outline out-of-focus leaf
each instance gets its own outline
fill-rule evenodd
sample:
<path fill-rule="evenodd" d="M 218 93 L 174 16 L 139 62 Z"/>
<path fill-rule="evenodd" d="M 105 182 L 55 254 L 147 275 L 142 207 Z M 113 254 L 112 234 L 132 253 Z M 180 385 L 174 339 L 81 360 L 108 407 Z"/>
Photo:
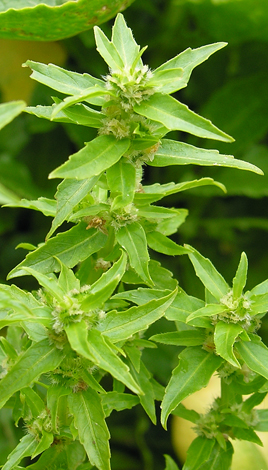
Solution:
<path fill-rule="evenodd" d="M 27 104 L 23 101 L 12 101 L 14 102 L 4 103 L 0 104 L 0 129 L 1 129 L 10 122 L 24 110 Z"/>
<path fill-rule="evenodd" d="M 11 453 L 8 458 L 7 463 L 1 468 L 4 470 L 10 470 L 14 468 L 24 457 L 27 457 L 32 455 L 36 449 L 38 445 L 38 441 L 32 435 L 28 434 L 21 439 L 19 443 Z"/>

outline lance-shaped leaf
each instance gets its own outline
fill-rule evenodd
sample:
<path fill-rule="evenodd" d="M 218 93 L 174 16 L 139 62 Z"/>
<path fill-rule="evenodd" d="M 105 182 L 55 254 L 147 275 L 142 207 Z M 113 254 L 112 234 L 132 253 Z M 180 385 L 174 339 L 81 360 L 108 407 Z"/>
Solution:
<path fill-rule="evenodd" d="M 104 337 L 99 331 L 95 330 L 87 331 L 87 327 L 84 321 L 79 322 L 81 323 L 74 323 L 65 328 L 66 333 L 71 346 L 77 353 L 88 359 L 101 368 L 109 373 L 118 380 L 123 383 L 135 393 L 141 393 L 140 389 L 130 374 L 129 369 L 117 355 L 113 345 L 110 343 L 109 339 Z"/>
<path fill-rule="evenodd" d="M 30 386 L 34 381 L 38 379 L 40 375 L 52 370 L 56 368 L 61 362 L 64 356 L 63 352 L 51 345 L 49 341 L 46 339 L 34 344 L 21 355 L 13 366 L 9 371 L 8 374 L 3 377 L 0 382 L 0 407 L 4 406 L 6 402 L 14 393 L 22 388 Z"/>
<path fill-rule="evenodd" d="M 221 358 L 197 347 L 190 347 L 182 351 L 182 352 L 179 356 L 179 365 L 173 370 L 171 379 L 167 386 L 161 407 L 162 411 L 161 421 L 163 426 L 166 428 L 167 419 L 169 415 L 178 405 L 181 401 L 191 394 L 199 390 L 207 385 L 213 373 L 218 369 L 222 362 L 222 358 Z"/>
<path fill-rule="evenodd" d="M 33 435 L 27 434 L 27 435 L 22 437 L 19 443 L 11 453 L 8 457 L 8 459 L 6 463 L 2 468 L 2 470 L 12 470 L 15 466 L 17 469 L 17 466 L 24 457 L 27 457 L 32 455 L 36 449 L 38 445 L 38 442 Z M 18 467 L 21 468 L 23 467 Z"/>
<path fill-rule="evenodd" d="M 101 307 L 112 294 L 120 281 L 126 269 L 127 257 L 126 253 L 122 251 L 122 254 L 119 260 L 113 264 L 112 268 L 105 272 L 91 287 L 83 299 L 81 304 L 81 308 L 86 311 Z"/>
<path fill-rule="evenodd" d="M 156 424 L 155 403 L 155 396 L 153 387 L 151 381 L 151 374 L 145 366 L 141 361 L 139 373 L 132 364 L 130 367 L 132 374 L 139 386 L 143 393 L 139 394 L 140 402 L 145 411 L 153 423 Z"/>
<path fill-rule="evenodd" d="M 237 359 L 234 354 L 233 350 L 233 346 L 236 339 L 244 330 L 239 324 L 230 323 L 226 323 L 222 321 L 217 322 L 215 329 L 214 340 L 217 354 L 234 366 L 239 368 L 241 367 Z"/>
<path fill-rule="evenodd" d="M 83 148 L 76 153 L 70 156 L 69 160 L 52 172 L 49 177 L 52 178 L 68 178 L 82 180 L 98 175 L 117 162 L 121 157 L 129 148 L 130 142 L 128 139 L 117 140 L 113 135 L 101 135 L 85 145 Z"/>
<path fill-rule="evenodd" d="M 178 466 L 177 465 L 172 458 L 168 455 L 164 455 L 165 459 L 165 465 L 166 463 L 165 470 L 179 470 Z"/>
<path fill-rule="evenodd" d="M 57 385 L 50 385 L 47 392 L 47 407 L 49 411 L 50 414 L 52 431 L 56 433 L 58 432 L 58 423 L 59 425 L 58 416 L 58 412 L 59 402 L 61 398 L 62 397 L 70 394 L 71 393 L 71 389 L 63 386 Z"/>
<path fill-rule="evenodd" d="M 105 90 L 105 82 L 86 73 L 82 74 L 66 70 L 58 66 L 51 64 L 47 65 L 29 60 L 27 60 L 24 66 L 28 66 L 32 71 L 31 78 L 47 86 L 64 94 L 71 95 L 76 95 L 82 93 L 90 87 L 97 85 Z M 102 106 L 105 101 L 105 97 L 96 97 L 94 104 Z"/>
<path fill-rule="evenodd" d="M 42 212 L 45 216 L 50 216 L 54 217 L 56 213 L 56 201 L 47 198 L 41 197 L 36 200 L 32 200 L 22 199 L 19 201 L 4 205 L 7 207 L 18 207 L 25 208 Z"/>
<path fill-rule="evenodd" d="M 74 208 L 89 192 L 96 183 L 98 179 L 98 175 L 89 179 L 81 180 L 70 180 L 72 179 L 63 180 L 59 185 L 55 197 L 57 201 L 56 211 L 54 220 L 53 220 L 51 228 L 47 235 L 46 239 L 50 238 L 55 231 L 72 213 Z"/>
<path fill-rule="evenodd" d="M 248 342 L 244 341 L 240 341 L 235 344 L 235 348 L 239 354 L 242 359 L 249 368 L 258 374 L 264 377 L 268 380 L 268 348 L 260 341 L 256 342 L 252 341 Z"/>
<path fill-rule="evenodd" d="M 154 93 L 148 100 L 144 101 L 139 105 L 134 105 L 134 111 L 141 115 L 146 117 L 151 120 L 159 122 L 170 130 L 178 130 L 190 133 L 199 137 L 214 139 L 227 142 L 231 142 L 234 140 L 230 136 L 223 132 L 215 126 L 208 120 L 198 115 L 192 111 L 185 105 L 181 103 L 174 98 L 170 96 L 159 93 Z"/>
<path fill-rule="evenodd" d="M 257 295 L 264 294 L 268 293 L 268 279 L 257 285 L 251 290 L 251 294 L 253 295 Z"/>
<path fill-rule="evenodd" d="M 59 113 L 63 111 L 63 112 L 71 106 L 84 101 L 90 103 L 94 104 L 95 98 L 100 96 L 112 94 L 107 90 L 103 90 L 103 88 L 96 85 L 92 87 L 90 87 L 77 95 L 69 96 L 60 101 L 56 99 L 56 102 L 52 109 L 51 120 L 53 120 Z"/>
<path fill-rule="evenodd" d="M 118 14 L 115 21 L 114 25 L 112 29 L 112 37 L 111 41 L 115 47 L 125 67 L 131 67 L 134 62 L 139 54 L 140 47 L 137 44 L 133 36 L 131 29 L 127 27 L 126 23 L 122 14 Z"/>
<path fill-rule="evenodd" d="M 264 294 L 256 295 L 250 295 L 250 305 L 251 315 L 254 315 L 262 313 L 266 313 L 268 309 L 268 293 Z"/>
<path fill-rule="evenodd" d="M 195 49 L 189 48 L 160 66 L 154 71 L 154 75 L 158 76 L 159 72 L 168 72 L 175 70 L 179 71 L 177 77 L 173 77 L 173 80 L 168 83 L 164 82 L 161 86 L 161 83 L 158 84 L 158 91 L 169 94 L 179 90 L 185 87 L 188 82 L 193 69 L 200 64 L 209 58 L 213 53 L 222 48 L 226 46 L 226 43 L 222 42 L 211 44 Z M 184 73 L 181 76 L 180 70 Z"/>
<path fill-rule="evenodd" d="M 151 166 L 162 167 L 172 165 L 183 165 L 192 164 L 206 166 L 216 166 L 231 167 L 254 172 L 258 174 L 263 174 L 262 170 L 250 163 L 235 159 L 233 156 L 227 155 L 222 155 L 216 150 L 209 150 L 195 147 L 188 144 L 167 139 L 163 139 L 162 144 L 157 151 L 152 161 L 148 161 L 147 164 Z"/>
<path fill-rule="evenodd" d="M 38 271 L 29 267 L 25 267 L 25 272 L 31 275 L 37 279 L 40 285 L 46 289 L 58 302 L 62 301 L 65 294 L 64 290 L 60 287 L 57 281 L 57 279 L 54 273 L 52 273 L 48 275 L 41 273 Z"/>
<path fill-rule="evenodd" d="M 147 242 L 145 233 L 143 227 L 137 222 L 133 223 L 125 226 L 123 226 L 117 231 L 115 235 L 118 242 L 124 249 L 127 253 L 129 257 L 129 261 L 131 266 L 146 284 L 152 285 L 152 281 L 149 272 L 148 266 L 149 260 L 149 256 L 147 248 Z"/>
<path fill-rule="evenodd" d="M 147 219 L 167 219 L 175 217 L 180 211 L 175 209 L 165 208 L 166 207 L 148 205 L 148 206 L 143 205 L 139 210 L 139 215 L 146 218 Z"/>
<path fill-rule="evenodd" d="M 248 263 L 246 254 L 243 252 L 241 256 L 238 268 L 235 276 L 233 280 L 233 297 L 234 299 L 238 299 L 242 294 L 244 288 L 246 284 L 247 279 L 247 275 Z"/>
<path fill-rule="evenodd" d="M 187 452 L 187 458 L 182 470 L 229 470 L 231 467 L 232 458 L 233 454 L 233 447 L 229 440 L 226 444 L 226 450 L 223 449 L 215 439 L 209 439 L 202 437 L 197 437 L 192 443 L 189 448 Z"/>
<path fill-rule="evenodd" d="M 54 271 L 60 271 L 60 265 L 57 258 L 68 267 L 71 268 L 101 249 L 105 244 L 108 236 L 93 228 L 86 231 L 86 224 L 82 222 L 66 232 L 60 233 L 55 237 L 50 239 L 33 252 L 29 253 L 24 261 L 23 261 L 9 273 L 9 279 L 17 276 L 21 276 L 27 274 L 23 267 L 29 267 L 43 273 L 50 273 Z"/>
<path fill-rule="evenodd" d="M 230 288 L 224 279 L 221 275 L 216 269 L 213 265 L 210 260 L 202 256 L 198 251 L 188 245 L 184 245 L 191 250 L 189 257 L 195 270 L 196 274 L 207 289 L 219 302 L 230 290 Z"/>
<path fill-rule="evenodd" d="M 24 110 L 27 104 L 23 101 L 14 101 L 12 102 L 6 103 L 2 103 L 0 106 L 0 129 L 1 129 L 10 122 Z"/>
<path fill-rule="evenodd" d="M 33 453 L 31 458 L 33 459 L 34 458 L 41 453 L 42 453 L 49 448 L 52 444 L 54 440 L 54 436 L 53 433 L 47 432 L 43 430 L 42 431 L 42 436 L 39 442 L 38 441 L 38 445 Z"/>
<path fill-rule="evenodd" d="M 137 332 L 147 329 L 148 326 L 163 316 L 165 312 L 175 299 L 178 290 L 176 290 L 168 295 L 157 300 L 152 300 L 145 304 L 137 307 L 135 306 L 126 311 L 118 312 L 111 312 L 103 319 L 98 328 L 114 342 L 121 341 L 127 339 Z"/>
<path fill-rule="evenodd" d="M 148 246 L 155 251 L 168 255 L 174 256 L 175 255 L 180 255 L 189 253 L 189 250 L 179 245 L 161 233 L 157 231 L 153 231 L 148 233 L 147 232 L 146 238 L 147 237 Z"/>
<path fill-rule="evenodd" d="M 151 336 L 150 340 L 158 342 L 163 344 L 167 344 L 181 346 L 194 346 L 201 345 L 205 342 L 206 334 L 200 329 L 196 330 L 192 330 L 177 331 L 158 334 Z"/>
<path fill-rule="evenodd" d="M 74 289 L 80 290 L 80 282 L 78 278 L 77 278 L 72 270 L 68 268 L 64 264 L 59 261 L 61 268 L 60 274 L 58 280 L 58 285 L 61 289 L 61 290 L 67 294 Z"/>
<path fill-rule="evenodd" d="M 86 391 L 80 392 L 69 395 L 68 402 L 71 414 L 74 416 L 74 425 L 78 432 L 79 439 L 84 447 L 90 462 L 100 470 L 110 470 L 110 454 L 109 441 L 110 435 L 106 424 L 100 396 L 93 390 L 89 389 Z"/>
<path fill-rule="evenodd" d="M 121 393 L 114 391 L 110 392 L 109 392 L 102 396 L 102 403 L 104 411 L 105 416 L 108 417 L 111 413 L 113 410 L 120 411 L 127 409 L 131 409 L 135 405 L 139 404 L 139 398 L 135 395 L 128 393 Z"/>
<path fill-rule="evenodd" d="M 131 162 L 124 158 L 122 158 L 114 165 L 109 168 L 106 173 L 108 185 L 111 192 L 111 196 L 114 198 L 111 206 L 111 210 L 116 210 L 120 208 L 124 207 L 132 202 L 134 197 L 134 193 L 136 188 L 136 170 L 134 166 Z"/>
<path fill-rule="evenodd" d="M 123 69 L 124 65 L 123 61 L 120 56 L 120 51 L 117 50 L 113 42 L 110 42 L 103 32 L 99 27 L 95 26 L 94 29 L 95 39 L 97 47 L 97 50 L 111 69 L 114 71 L 118 70 Z"/>
<path fill-rule="evenodd" d="M 208 317 L 210 317 L 216 315 L 222 314 L 227 311 L 227 309 L 225 305 L 219 304 L 208 304 L 203 307 L 197 310 L 189 315 L 186 321 L 191 325 L 196 326 L 195 320 L 199 318 Z"/>

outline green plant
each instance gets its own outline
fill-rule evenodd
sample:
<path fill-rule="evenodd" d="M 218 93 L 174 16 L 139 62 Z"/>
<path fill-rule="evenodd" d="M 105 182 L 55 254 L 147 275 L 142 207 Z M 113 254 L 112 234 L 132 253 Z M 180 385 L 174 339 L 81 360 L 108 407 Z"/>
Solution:
<path fill-rule="evenodd" d="M 244 293 L 247 275 L 247 257 L 243 253 L 231 288 L 210 262 L 190 246 L 180 246 L 170 238 L 187 217 L 187 210 L 162 207 L 156 203 L 168 195 L 205 185 L 224 186 L 211 178 L 175 183 L 144 185 L 142 181 L 144 165 L 159 167 L 190 164 L 232 167 L 262 173 L 256 166 L 229 156 L 165 138 L 170 131 L 179 130 L 201 137 L 231 142 L 232 138 L 169 95 L 187 86 L 192 70 L 226 44 L 217 43 L 184 52 L 152 71 L 143 64 L 141 57 L 146 48 L 140 49 L 120 13 L 116 18 L 110 42 L 99 28 L 95 28 L 97 50 L 109 66 L 109 74 L 103 79 L 67 71 L 56 66 L 27 61 L 26 65 L 32 69 L 32 78 L 67 96 L 62 99 L 55 97 L 52 106 L 27 107 L 25 111 L 41 118 L 96 128 L 98 135 L 51 173 L 49 178 L 62 178 L 54 199 L 22 200 L 12 206 L 34 209 L 54 218 L 45 241 L 36 247 L 24 244 L 30 251 L 24 260 L 10 272 L 9 279 L 31 274 L 40 284 L 39 290 L 27 292 L 14 285 L 0 285 L 2 378 L 0 384 L 0 404 L 12 409 L 15 423 L 22 419 L 27 432 L 4 464 L 3 470 L 26 468 L 36 470 L 57 468 L 86 470 L 95 466 L 101 470 L 110 469 L 109 431 L 105 419 L 113 412 L 141 405 L 152 421 L 156 421 L 155 400 L 162 400 L 162 424 L 166 428 L 168 416 L 173 412 L 195 423 L 198 435 L 190 448 L 183 470 L 230 468 L 233 450 L 229 437 L 261 443 L 254 430 L 268 430 L 267 411 L 253 410 L 267 394 L 268 366 L 268 350 L 256 332 L 268 307 L 268 280 Z M 188 295 L 180 288 L 170 272 L 149 256 L 148 248 L 164 255 L 188 255 L 198 276 L 205 286 L 205 301 Z M 142 349 L 156 347 L 156 342 L 180 346 L 179 362 L 165 388 L 155 380 L 142 358 Z M 222 391 L 209 412 L 203 416 L 182 406 L 181 400 L 205 386 L 215 371 L 221 376 Z M 173 323 L 175 331 L 149 336 L 145 330 L 163 317 Z M 25 467 L 19 467 L 22 458 L 30 456 L 39 460 Z M 54 234 L 64 222 L 72 222 L 73 228 Z M 166 455 L 166 470 L 177 469 L 175 462 Z M 14 117 L 23 107 L 23 103 L 10 103 L 9 108 L 14 107 Z M 252 394 L 246 401 L 241 395 Z"/>

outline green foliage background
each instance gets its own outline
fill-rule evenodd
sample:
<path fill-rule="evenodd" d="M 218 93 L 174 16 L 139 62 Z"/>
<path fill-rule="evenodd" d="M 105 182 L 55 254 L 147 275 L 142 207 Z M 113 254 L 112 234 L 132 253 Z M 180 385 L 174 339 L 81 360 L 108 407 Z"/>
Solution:
<path fill-rule="evenodd" d="M 212 261 L 229 283 L 243 251 L 247 252 L 250 267 L 248 289 L 267 278 L 268 253 L 267 247 L 268 147 L 268 89 L 267 85 L 268 63 L 267 49 L 268 35 L 268 6 L 266 0 L 136 0 L 124 13 L 127 23 L 133 30 L 138 43 L 149 46 L 144 55 L 144 61 L 154 68 L 188 47 L 196 47 L 218 41 L 228 41 L 228 46 L 213 56 L 194 71 L 188 87 L 179 92 L 178 98 L 196 112 L 212 120 L 214 124 L 236 139 L 233 144 L 217 143 L 219 151 L 253 163 L 264 171 L 264 176 L 226 168 L 178 167 L 164 170 L 150 167 L 144 172 L 146 183 L 179 182 L 204 176 L 210 176 L 226 185 L 227 196 L 217 188 L 201 188 L 169 197 L 170 206 L 189 208 L 189 216 L 174 239 L 178 244 L 189 243 Z M 0 202 L 4 204 L 22 197 L 34 199 L 40 196 L 54 197 L 56 182 L 47 180 L 47 174 L 92 137 L 88 128 L 40 121 L 24 114 L 3 129 L 0 136 Z M 164 468 L 163 452 L 173 455 L 169 434 L 159 426 L 152 426 L 140 407 L 109 417 L 112 437 L 112 466 L 114 470 L 129 469 L 155 470 Z M 0 224 L 0 281 L 4 282 L 8 272 L 23 259 L 25 253 L 21 249 L 15 250 L 18 243 L 25 242 L 36 244 L 43 240 L 50 223 L 39 213 L 22 209 L 1 209 Z M 95 50 L 92 29 L 59 42 L 65 57 L 65 67 L 75 71 L 100 76 L 106 73 L 105 65 Z M 202 297 L 203 289 L 186 257 L 173 258 L 172 264 L 163 256 L 160 263 L 170 268 L 188 294 Z M 161 383 L 168 379 L 178 353 L 177 348 L 160 346 L 155 351 L 150 367 Z M 0 416 L 0 465 L 4 460 L 24 431 L 13 428 L 6 409 Z M 28 98 L 28 105 L 50 104 L 50 90 L 36 84 Z M 209 146 L 210 142 L 187 136 L 170 134 L 170 138 L 178 138 L 198 146 Z M 20 287 L 30 289 L 35 287 L 33 278 L 23 277 L 16 282 Z M 164 320 L 151 328 L 151 335 L 163 332 L 170 327 Z M 261 333 L 264 341 L 268 345 L 268 324 L 264 321 Z M 112 21 L 101 26 L 108 36 Z M 16 49 L 19 43 L 13 42 L 9 47 Z M 4 447 L 7 440 L 11 448 Z"/>

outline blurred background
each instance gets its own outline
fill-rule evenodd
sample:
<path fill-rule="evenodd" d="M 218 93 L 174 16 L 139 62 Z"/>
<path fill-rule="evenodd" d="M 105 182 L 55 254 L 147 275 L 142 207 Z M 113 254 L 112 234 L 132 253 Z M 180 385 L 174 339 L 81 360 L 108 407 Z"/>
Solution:
<path fill-rule="evenodd" d="M 219 41 L 228 42 L 227 46 L 194 70 L 188 86 L 176 94 L 176 98 L 235 138 L 235 143 L 228 144 L 200 139 L 175 131 L 167 137 L 184 141 L 200 147 L 215 148 L 222 152 L 253 163 L 264 171 L 264 176 L 227 168 L 191 166 L 162 169 L 150 167 L 145 169 L 144 177 L 146 184 L 184 181 L 209 176 L 225 184 L 228 194 L 222 193 L 219 188 L 208 187 L 181 193 L 165 199 L 166 206 L 188 208 L 189 216 L 173 239 L 180 244 L 189 243 L 212 261 L 229 283 L 233 279 L 242 251 L 246 251 L 249 261 L 248 289 L 268 278 L 268 137 L 268 0 L 135 0 L 124 12 L 127 23 L 132 28 L 136 41 L 142 46 L 149 45 L 142 59 L 153 69 L 189 47 L 193 48 Z M 68 156 L 94 137 L 95 131 L 83 127 L 47 122 L 23 113 L 0 132 L 0 204 L 11 203 L 21 198 L 34 199 L 40 196 L 53 197 L 58 181 L 47 179 L 49 172 L 65 160 Z M 92 28 L 73 37 L 55 42 L 42 42 L 0 39 L 0 97 L 2 102 L 23 98 L 28 105 L 51 104 L 51 94 L 55 97 L 55 92 L 29 79 L 30 70 L 20 65 L 28 59 L 46 63 L 50 62 L 81 73 L 86 72 L 98 77 L 107 74 L 106 65 L 96 52 Z M 163 454 L 175 455 L 170 438 L 170 427 L 167 433 L 160 425 L 152 426 L 141 408 L 114 414 L 109 419 L 112 437 L 112 470 L 159 470 L 164 468 Z M 9 271 L 24 258 L 26 252 L 15 247 L 22 242 L 36 244 L 43 241 L 52 221 L 39 213 L 22 209 L 2 208 L 0 216 L 0 282 L 4 282 Z M 203 298 L 203 289 L 186 257 L 175 257 L 171 260 L 163 255 L 157 259 L 172 272 L 187 293 Z M 159 345 L 152 359 L 145 357 L 149 367 L 161 384 L 165 384 L 177 360 L 178 348 Z M 13 428 L 9 415 L 4 410 L 0 416 L 2 431 L 0 441 L 0 464 L 4 463 L 7 454 L 24 430 Z M 150 329 L 149 335 L 171 329 L 172 325 L 162 320 Z M 16 279 L 16 284 L 25 289 L 35 288 L 34 281 L 27 277 Z M 264 320 L 261 332 L 264 342 L 268 343 L 268 321 Z M 109 38 L 113 19 L 100 26 Z"/>

